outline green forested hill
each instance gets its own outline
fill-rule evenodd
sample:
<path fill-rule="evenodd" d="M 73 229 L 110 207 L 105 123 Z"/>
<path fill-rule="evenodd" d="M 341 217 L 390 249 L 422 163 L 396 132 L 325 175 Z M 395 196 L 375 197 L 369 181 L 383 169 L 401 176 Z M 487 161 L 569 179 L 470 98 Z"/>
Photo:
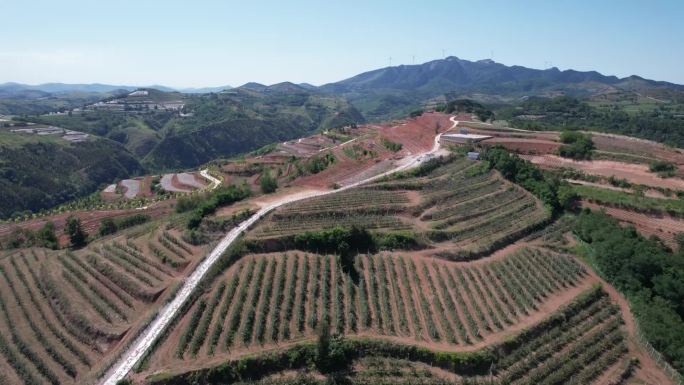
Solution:
<path fill-rule="evenodd" d="M 350 104 L 340 97 L 325 95 L 295 85 L 287 86 L 281 84 L 257 91 L 250 89 L 236 89 L 228 92 L 200 95 L 181 95 L 154 91 L 156 100 L 165 95 L 173 95 L 185 103 L 182 117 L 178 112 L 157 110 L 97 111 L 86 111 L 81 114 L 30 116 L 29 120 L 90 133 L 114 140 L 122 144 L 151 171 L 156 171 L 195 167 L 218 157 L 227 157 L 252 150 L 267 144 L 310 135 L 316 130 L 362 122 L 364 117 Z"/>
<path fill-rule="evenodd" d="M 120 144 L 107 139 L 95 138 L 79 143 L 71 143 L 56 136 L 41 136 L 0 131 L 0 207 L 0 218 L 4 218 L 16 213 L 28 210 L 34 211 L 54 206 L 61 203 L 94 192 L 102 183 L 109 183 L 117 178 L 122 178 L 142 172 L 141 164 Z"/>
<path fill-rule="evenodd" d="M 238 90 L 227 93 L 213 94 L 194 98 L 184 108 L 193 113 L 193 117 L 177 118 L 171 119 L 163 129 L 162 138 L 143 160 L 144 165 L 152 169 L 163 169 L 191 167 L 201 164 L 218 157 L 225 157 L 249 151 L 267 144 L 310 135 L 317 130 L 346 125 L 363 121 L 363 117 L 349 104 L 341 98 L 323 96 L 303 90 L 299 92 L 257 92 L 249 90 Z"/>

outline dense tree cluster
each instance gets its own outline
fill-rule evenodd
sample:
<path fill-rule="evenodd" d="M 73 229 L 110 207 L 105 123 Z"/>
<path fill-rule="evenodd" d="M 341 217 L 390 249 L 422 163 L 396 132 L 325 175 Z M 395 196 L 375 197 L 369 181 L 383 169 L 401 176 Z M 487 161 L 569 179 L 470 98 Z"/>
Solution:
<path fill-rule="evenodd" d="M 59 140 L 43 139 L 37 135 L 28 136 L 9 133 L 5 135 L 0 132 L 0 214 L 0 218 L 24 215 L 71 201 L 94 192 L 103 184 L 142 172 L 142 167 L 121 145 L 109 140 L 97 139 L 74 143 Z"/>
<path fill-rule="evenodd" d="M 188 229 L 197 229 L 205 216 L 212 214 L 220 207 L 246 198 L 251 195 L 251 191 L 247 185 L 241 187 L 230 185 L 230 186 L 219 188 L 209 193 L 189 198 L 181 204 L 181 210 L 177 206 L 176 211 L 180 212 L 192 209 L 193 211 L 188 219 L 187 226 Z"/>
<path fill-rule="evenodd" d="M 592 251 L 591 256 L 601 274 L 629 298 L 634 312 L 640 322 L 642 330 L 650 343 L 668 359 L 677 370 L 684 372 L 684 303 L 684 249 L 680 248 L 679 253 L 674 253 L 656 239 L 645 239 L 631 227 L 624 228 L 619 225 L 618 221 L 602 212 L 592 212 L 587 210 L 580 213 L 573 230 L 580 238 L 591 246 Z"/>
<path fill-rule="evenodd" d="M 456 99 L 448 102 L 446 105 L 439 106 L 434 110 L 448 114 L 455 113 L 473 113 L 482 121 L 486 121 L 494 118 L 494 113 L 483 105 L 470 99 Z"/>
<path fill-rule="evenodd" d="M 496 169 L 507 179 L 521 186 L 532 193 L 544 202 L 547 207 L 553 212 L 556 213 L 566 208 L 570 208 L 576 199 L 576 195 L 573 191 L 572 187 L 562 180 L 546 175 L 531 163 L 521 158 L 502 147 L 497 146 L 486 151 L 483 158 L 489 163 L 490 167 Z"/>
<path fill-rule="evenodd" d="M 150 216 L 143 214 L 136 214 L 129 216 L 115 219 L 109 217 L 102 220 L 101 224 L 98 230 L 98 234 L 101 236 L 112 234 L 120 230 L 140 224 L 144 223 L 150 220 L 152 218 Z"/>

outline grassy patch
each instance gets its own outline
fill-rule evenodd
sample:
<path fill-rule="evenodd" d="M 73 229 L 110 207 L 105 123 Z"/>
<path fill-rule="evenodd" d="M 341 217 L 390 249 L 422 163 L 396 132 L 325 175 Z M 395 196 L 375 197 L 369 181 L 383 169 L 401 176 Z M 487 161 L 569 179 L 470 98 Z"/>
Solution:
<path fill-rule="evenodd" d="M 620 207 L 645 212 L 661 213 L 665 212 L 673 215 L 684 216 L 684 201 L 677 199 L 669 199 L 653 198 L 630 193 L 599 188 L 593 186 L 577 185 L 572 187 L 576 193 L 583 199 L 612 206 Z"/>

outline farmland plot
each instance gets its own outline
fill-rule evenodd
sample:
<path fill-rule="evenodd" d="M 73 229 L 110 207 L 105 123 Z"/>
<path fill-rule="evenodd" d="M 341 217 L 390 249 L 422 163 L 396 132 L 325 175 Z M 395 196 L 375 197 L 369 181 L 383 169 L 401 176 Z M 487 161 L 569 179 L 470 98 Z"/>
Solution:
<path fill-rule="evenodd" d="M 93 378 L 116 351 L 131 338 L 144 320 L 154 313 L 164 292 L 179 281 L 181 275 L 179 271 L 140 246 L 145 240 L 120 237 L 114 240 L 95 243 L 79 251 L 46 252 L 39 249 L 25 250 L 0 260 L 0 366 L 13 383 L 44 384 L 64 384 L 83 383 Z M 174 238 L 176 243 L 168 242 L 184 252 L 184 258 L 190 263 L 198 251 L 166 232 L 160 232 L 160 237 Z"/>
<path fill-rule="evenodd" d="M 451 350 L 480 345 L 494 339 L 537 315 L 544 304 L 568 289 L 586 286 L 586 272 L 573 258 L 543 249 L 524 249 L 500 260 L 464 266 L 442 261 L 387 254 L 377 255 L 361 255 L 357 257 L 358 281 L 342 269 L 339 257 L 306 254 L 295 252 L 256 255 L 245 257 L 218 279 L 184 316 L 162 347 L 161 359 L 166 364 L 182 359 L 201 361 L 216 356 L 233 356 L 313 338 L 321 325 L 328 325 L 331 331 L 347 335 L 371 335 L 399 341 Z"/>
<path fill-rule="evenodd" d="M 630 376 L 630 367 L 634 369 L 634 362 L 628 355 L 628 346 L 619 307 L 611 303 L 605 292 L 598 286 L 584 292 L 569 304 L 547 317 L 536 325 L 508 339 L 476 352 L 484 355 L 470 357 L 471 361 L 484 361 L 478 366 L 451 364 L 448 353 L 427 350 L 417 351 L 404 345 L 381 345 L 377 342 L 356 340 L 350 353 L 352 370 L 344 373 L 345 383 L 356 384 L 461 384 L 465 385 L 486 384 L 490 385 L 507 384 L 619 384 Z M 279 373 L 251 383 L 262 384 L 302 384 L 302 377 Z M 312 373 L 305 377 L 306 383 L 323 384 L 327 382 Z"/>
<path fill-rule="evenodd" d="M 378 232 L 411 231 L 419 238 L 431 243 L 446 243 L 445 247 L 449 252 L 440 251 L 438 256 L 453 259 L 473 259 L 487 254 L 513 241 L 521 238 L 550 219 L 549 215 L 535 197 L 523 189 L 506 181 L 495 172 L 479 170 L 479 164 L 457 156 L 445 164 L 419 176 L 389 179 L 366 186 L 299 202 L 280 208 L 270 215 L 250 234 L 251 238 L 259 240 L 281 237 L 338 226 L 355 226 Z"/>

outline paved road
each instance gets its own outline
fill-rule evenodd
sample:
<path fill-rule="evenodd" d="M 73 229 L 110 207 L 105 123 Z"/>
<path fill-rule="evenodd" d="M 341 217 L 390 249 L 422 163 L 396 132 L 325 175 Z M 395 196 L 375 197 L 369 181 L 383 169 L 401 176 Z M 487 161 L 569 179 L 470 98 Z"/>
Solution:
<path fill-rule="evenodd" d="M 426 153 L 409 156 L 401 160 L 396 168 L 373 177 L 329 191 L 314 191 L 298 193 L 286 196 L 281 199 L 262 208 L 251 217 L 227 233 L 224 237 L 205 259 L 201 262 L 185 281 L 182 287 L 170 303 L 161 308 L 157 316 L 147 328 L 104 376 L 101 382 L 102 385 L 114 385 L 120 380 L 124 379 L 131 369 L 136 365 L 169 325 L 205 275 L 211 267 L 237 238 L 252 225 L 272 210 L 283 205 L 304 199 L 331 194 L 353 188 L 379 179 L 392 173 L 412 168 L 417 166 L 440 151 L 439 134 L 435 138 L 433 148 Z M 216 179 L 209 175 L 203 170 L 201 174 L 209 179 Z"/>

